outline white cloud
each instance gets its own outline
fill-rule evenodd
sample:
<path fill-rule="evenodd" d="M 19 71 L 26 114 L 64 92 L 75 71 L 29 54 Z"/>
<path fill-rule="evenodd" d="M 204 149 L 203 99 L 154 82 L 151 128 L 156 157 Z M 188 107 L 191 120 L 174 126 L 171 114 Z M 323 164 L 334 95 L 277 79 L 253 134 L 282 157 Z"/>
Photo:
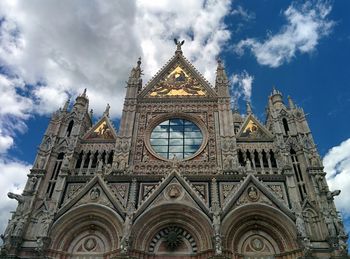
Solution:
<path fill-rule="evenodd" d="M 138 0 L 137 5 L 136 25 L 144 57 L 145 63 L 144 67 L 145 75 L 153 75 L 169 58 L 175 51 L 173 38 L 185 39 L 185 44 L 183 48 L 185 56 L 191 60 L 198 69 L 210 81 L 214 80 L 216 64 L 216 59 L 222 48 L 229 38 L 230 34 L 224 23 L 223 19 L 230 11 L 230 1 L 211 0 L 207 1 L 198 0 L 194 1 L 182 0 L 177 1 L 167 0 L 158 1 Z"/>
<path fill-rule="evenodd" d="M 63 104 L 68 97 L 74 97 L 87 87 L 90 105 L 98 116 L 103 112 L 107 103 L 111 104 L 111 117 L 120 116 L 125 92 L 125 88 L 131 67 L 136 65 L 138 56 L 143 56 L 144 84 L 171 57 L 175 49 L 173 37 L 187 40 L 184 49 L 186 55 L 208 79 L 213 80 L 215 75 L 216 57 L 231 35 L 226 28 L 223 19 L 230 11 L 230 1 L 213 0 L 207 1 L 202 0 L 156 1 L 137 0 L 107 1 L 71 1 L 67 0 L 57 1 L 21 1 L 5 0 L 0 2 L 0 63 L 6 71 L 0 75 L 0 98 L 2 102 L 0 108 L 0 125 L 3 130 L 0 136 L 1 150 L 6 151 L 13 145 L 13 138 L 16 130 L 25 130 L 25 122 L 30 116 L 50 114 Z"/>
<path fill-rule="evenodd" d="M 327 172 L 327 179 L 330 189 L 333 190 L 340 189 L 341 193 L 335 200 L 338 209 L 339 209 L 348 217 L 350 217 L 350 154 L 350 139 L 347 139 L 338 145 L 330 149 L 325 156 L 323 160 L 324 168 L 325 172 Z"/>
<path fill-rule="evenodd" d="M 30 165 L 21 162 L 13 161 L 8 161 L 0 158 L 0 233 L 3 233 L 10 217 L 11 216 L 10 211 L 14 211 L 18 203 L 14 200 L 10 200 L 7 196 L 7 192 L 21 193 L 24 187 L 27 177 L 26 175 L 29 173 Z"/>
<path fill-rule="evenodd" d="M 279 33 L 270 36 L 263 42 L 253 38 L 249 38 L 241 41 L 234 48 L 237 54 L 243 55 L 245 48 L 250 49 L 255 56 L 259 64 L 266 65 L 272 67 L 277 67 L 286 62 L 289 62 L 298 52 L 303 53 L 310 53 L 315 51 L 317 45 L 322 37 L 329 35 L 334 24 L 334 22 L 327 19 L 328 14 L 330 13 L 332 8 L 328 2 L 322 1 L 307 1 L 302 5 L 297 7 L 297 4 L 293 4 L 284 11 L 284 15 L 287 20 L 287 24 L 283 26 Z"/>
<path fill-rule="evenodd" d="M 244 70 L 243 72 L 237 74 L 233 74 L 231 78 L 231 90 L 230 88 L 231 95 L 235 100 L 233 101 L 238 101 L 238 99 L 242 97 L 245 101 L 250 101 L 251 96 L 252 92 L 252 85 L 254 80 L 254 76 L 250 75 L 247 71 Z"/>
<path fill-rule="evenodd" d="M 172 56 L 175 50 L 173 38 L 185 39 L 184 53 L 209 80 L 213 81 L 215 74 L 217 56 L 231 35 L 224 23 L 224 17 L 230 13 L 231 2 L 227 0 L 204 0 L 154 1 L 138 0 L 102 1 L 98 0 L 88 1 L 81 0 L 73 1 L 68 0 L 54 1 L 24 1 L 2 0 L 0 4 L 0 62 L 1 66 L 0 79 L 0 153 L 5 153 L 13 146 L 16 133 L 26 131 L 26 121 L 30 116 L 49 114 L 64 104 L 66 99 L 77 95 L 87 88 L 91 107 L 98 116 L 104 111 L 107 102 L 111 104 L 111 116 L 115 117 L 120 116 L 125 92 L 125 88 L 131 67 L 136 65 L 138 57 L 142 55 L 142 67 L 144 71 L 144 84 Z M 19 177 L 20 172 L 28 171 L 29 166 L 18 162 L 8 162 L 0 160 L 0 197 L 0 227 L 9 209 L 16 205 L 7 199 L 6 192 L 11 188 L 15 188 L 13 183 L 19 180 L 18 189 L 22 188 L 25 177 Z"/>
<path fill-rule="evenodd" d="M 239 16 L 243 18 L 246 22 L 247 21 L 255 19 L 255 13 L 245 9 L 240 5 L 239 5 L 231 11 L 231 15 L 235 16 Z"/>
<path fill-rule="evenodd" d="M 230 35 L 222 19 L 230 12 L 230 1 L 213 0 L 209 1 L 200 0 L 162 1 L 95 1 L 73 1 L 65 0 L 57 2 L 39 1 L 18 1 L 6 0 L 0 2 L 0 32 L 2 36 L 0 43 L 0 61 L 25 83 L 31 85 L 29 92 L 33 105 L 33 111 L 40 114 L 46 114 L 54 111 L 71 95 L 75 96 L 87 87 L 91 106 L 98 114 L 102 113 L 107 102 L 113 104 L 111 111 L 113 116 L 120 116 L 125 86 L 131 67 L 136 65 L 137 58 L 143 55 L 143 67 L 146 80 L 150 78 L 173 53 L 174 47 L 173 38 L 178 37 L 186 40 L 185 53 L 209 79 L 213 79 L 216 63 L 215 59 Z"/>

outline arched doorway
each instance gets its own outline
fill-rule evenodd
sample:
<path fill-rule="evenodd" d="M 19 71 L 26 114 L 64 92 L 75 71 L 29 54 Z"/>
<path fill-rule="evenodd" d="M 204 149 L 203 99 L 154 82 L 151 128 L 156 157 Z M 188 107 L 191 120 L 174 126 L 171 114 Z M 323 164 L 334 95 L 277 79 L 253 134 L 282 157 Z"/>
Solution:
<path fill-rule="evenodd" d="M 122 219 L 115 211 L 103 205 L 95 204 L 88 204 L 79 206 L 71 210 L 59 218 L 52 227 L 50 235 L 52 239 L 51 245 L 49 251 L 49 255 L 55 258 L 70 259 L 100 259 L 109 258 L 111 254 L 116 254 L 119 243 L 119 233 L 122 233 Z"/>
<path fill-rule="evenodd" d="M 200 253 L 212 252 L 212 229 L 210 219 L 202 212 L 198 209 L 181 204 L 175 204 L 163 204 L 145 212 L 136 219 L 133 228 L 134 243 L 133 248 L 136 258 L 141 252 L 144 258 L 173 258 L 195 258 Z"/>
<path fill-rule="evenodd" d="M 291 219 L 280 211 L 271 206 L 262 204 L 249 204 L 236 208 L 225 216 L 222 227 L 225 238 L 225 245 L 235 256 L 235 258 L 246 259 L 251 259 L 255 258 L 264 259 L 296 258 L 299 254 L 300 250 L 296 240 L 297 240 L 297 235 L 295 225 L 292 219 Z M 291 257 L 283 257 L 286 256 L 293 256 Z"/>

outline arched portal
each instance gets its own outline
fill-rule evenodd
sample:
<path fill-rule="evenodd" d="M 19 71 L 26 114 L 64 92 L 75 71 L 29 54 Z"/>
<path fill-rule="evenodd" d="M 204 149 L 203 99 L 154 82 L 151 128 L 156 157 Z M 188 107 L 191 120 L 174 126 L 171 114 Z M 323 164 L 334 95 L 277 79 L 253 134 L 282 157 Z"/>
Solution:
<path fill-rule="evenodd" d="M 133 228 L 134 243 L 132 248 L 136 251 L 146 251 L 148 255 L 162 258 L 167 258 L 168 256 L 172 258 L 187 258 L 195 256 L 199 253 L 207 252 L 212 250 L 212 229 L 209 217 L 198 209 L 181 204 L 175 204 L 165 204 L 154 207 L 138 217 L 135 222 Z"/>
<path fill-rule="evenodd" d="M 296 256 L 300 251 L 297 241 L 297 234 L 294 222 L 287 216 L 280 211 L 270 206 L 261 204 L 249 204 L 237 208 L 232 211 L 224 218 L 222 227 L 225 238 L 225 242 L 224 246 L 237 256 L 235 258 L 259 258 L 263 259 L 284 258 L 283 255 Z"/>
<path fill-rule="evenodd" d="M 51 231 L 50 236 L 52 239 L 50 250 L 50 256 L 57 258 L 68 258 L 75 259 L 90 258 L 99 259 L 108 258 L 105 256 L 117 252 L 119 241 L 119 236 L 122 231 L 122 219 L 115 211 L 103 205 L 93 204 L 89 204 L 85 205 L 79 206 L 62 215 L 54 224 Z"/>

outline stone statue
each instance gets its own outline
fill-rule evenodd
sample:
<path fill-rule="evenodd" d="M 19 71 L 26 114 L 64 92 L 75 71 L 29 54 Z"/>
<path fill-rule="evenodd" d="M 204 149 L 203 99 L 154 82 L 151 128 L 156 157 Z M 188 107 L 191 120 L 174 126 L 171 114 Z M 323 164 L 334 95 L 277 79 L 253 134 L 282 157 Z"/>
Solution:
<path fill-rule="evenodd" d="M 305 222 L 301 213 L 297 213 L 296 216 L 296 225 L 298 233 L 298 235 L 299 235 L 303 238 L 307 237 L 306 229 L 305 226 Z"/>
<path fill-rule="evenodd" d="M 13 232 L 13 236 L 17 236 L 18 237 L 22 236 L 23 231 L 25 223 L 25 219 L 23 218 L 18 218 L 16 222 L 15 227 Z"/>
<path fill-rule="evenodd" d="M 220 207 L 218 203 L 219 202 L 214 202 L 213 206 L 210 208 L 210 212 L 213 216 L 212 225 L 214 229 L 214 234 L 216 235 L 220 235 L 221 221 L 221 212 L 222 212 Z"/>
<path fill-rule="evenodd" d="M 221 255 L 222 253 L 222 240 L 220 235 L 215 235 L 214 240 L 215 251 L 215 255 Z"/>
<path fill-rule="evenodd" d="M 18 201 L 18 205 L 16 213 L 16 215 L 23 217 L 29 212 L 26 211 L 30 208 L 28 208 L 29 204 L 29 197 L 17 194 L 15 194 L 11 192 L 10 192 L 7 194 L 10 199 L 14 199 Z"/>
<path fill-rule="evenodd" d="M 333 219 L 332 218 L 330 214 L 330 212 L 325 210 L 323 214 L 324 214 L 325 223 L 326 223 L 329 233 L 330 236 L 332 237 L 336 237 L 337 235 L 336 230 Z"/>
<path fill-rule="evenodd" d="M 97 163 L 97 170 L 100 172 L 102 172 L 103 168 L 103 163 L 102 159 L 99 159 Z"/>
<path fill-rule="evenodd" d="M 109 117 L 109 114 L 110 106 L 111 105 L 107 104 L 106 108 L 103 114 L 105 116 Z"/>
<path fill-rule="evenodd" d="M 131 230 L 134 213 L 134 205 L 132 204 L 130 204 L 127 209 L 126 216 L 123 226 L 123 233 L 120 244 L 121 253 L 124 254 L 125 254 L 128 252 L 130 241 Z"/>
<path fill-rule="evenodd" d="M 37 177 L 33 176 L 31 177 L 30 177 L 29 181 L 28 181 L 26 190 L 25 191 L 26 193 L 31 194 L 35 191 L 34 190 L 37 180 Z"/>
<path fill-rule="evenodd" d="M 184 40 L 180 41 L 182 42 L 178 41 L 175 37 L 174 42 L 175 43 L 177 47 L 177 51 L 181 51 L 181 47 L 184 43 L 185 41 Z"/>
<path fill-rule="evenodd" d="M 345 236 L 344 228 L 343 223 L 341 218 L 335 211 L 331 211 L 330 214 L 332 217 L 333 223 L 335 227 L 336 231 L 338 235 Z"/>
<path fill-rule="evenodd" d="M 246 169 L 248 172 L 253 170 L 252 169 L 252 168 L 250 159 L 247 159 L 246 162 Z"/>

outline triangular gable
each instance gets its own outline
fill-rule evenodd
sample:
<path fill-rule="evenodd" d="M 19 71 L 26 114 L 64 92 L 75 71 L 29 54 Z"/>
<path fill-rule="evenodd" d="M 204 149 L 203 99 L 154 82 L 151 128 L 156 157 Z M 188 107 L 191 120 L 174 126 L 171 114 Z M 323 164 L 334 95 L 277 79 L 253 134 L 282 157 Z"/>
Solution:
<path fill-rule="evenodd" d="M 114 141 L 117 137 L 117 135 L 114 129 L 113 125 L 107 116 L 103 116 L 84 136 L 83 139 L 86 141 Z"/>
<path fill-rule="evenodd" d="M 100 176 L 97 175 L 87 183 L 85 187 L 80 190 L 72 199 L 65 204 L 63 206 L 57 213 L 56 218 L 58 218 L 65 213 L 74 206 L 82 204 L 91 203 L 102 204 L 113 207 L 124 220 L 124 211 L 122 206 L 119 201 L 115 198 L 113 193 L 108 187 L 106 183 L 102 180 Z"/>
<path fill-rule="evenodd" d="M 162 199 L 163 194 L 171 199 L 172 191 L 174 194 L 182 192 L 181 190 L 176 190 L 176 187 L 172 190 L 172 186 L 181 186 L 183 189 L 183 196 L 181 196 L 186 198 L 178 201 L 174 198 L 174 203 L 179 202 L 183 203 L 183 200 L 189 200 L 193 202 L 192 206 L 196 207 L 202 211 L 211 219 L 211 215 L 204 199 L 199 195 L 197 190 L 193 187 L 192 187 L 190 183 L 181 176 L 180 176 L 176 170 L 172 170 L 174 171 L 168 175 L 156 188 L 152 190 L 146 198 L 142 201 L 135 214 L 135 218 L 139 217 L 143 212 L 153 204 L 157 203 L 157 199 Z"/>
<path fill-rule="evenodd" d="M 139 95 L 140 98 L 149 97 L 147 98 L 182 97 L 212 97 L 216 96 L 216 92 L 213 89 L 210 84 L 193 66 L 182 54 L 177 54 L 170 59 L 170 60 L 151 80 L 141 92 Z"/>
<path fill-rule="evenodd" d="M 226 199 L 223 205 L 223 212 L 222 217 L 224 218 L 237 203 L 240 203 L 241 198 L 246 195 L 246 192 L 250 192 L 249 188 L 253 188 L 250 202 L 255 202 L 259 200 L 254 201 L 254 192 L 258 198 L 258 191 L 271 202 L 275 206 L 283 212 L 292 219 L 294 220 L 295 218 L 292 211 L 268 188 L 256 178 L 253 174 L 249 174 L 245 179 L 239 186 L 236 191 L 231 193 Z"/>
<path fill-rule="evenodd" d="M 240 140 L 250 141 L 250 140 L 271 141 L 273 140 L 273 136 L 252 114 L 249 114 L 246 118 L 239 131 L 237 134 L 237 139 Z"/>

